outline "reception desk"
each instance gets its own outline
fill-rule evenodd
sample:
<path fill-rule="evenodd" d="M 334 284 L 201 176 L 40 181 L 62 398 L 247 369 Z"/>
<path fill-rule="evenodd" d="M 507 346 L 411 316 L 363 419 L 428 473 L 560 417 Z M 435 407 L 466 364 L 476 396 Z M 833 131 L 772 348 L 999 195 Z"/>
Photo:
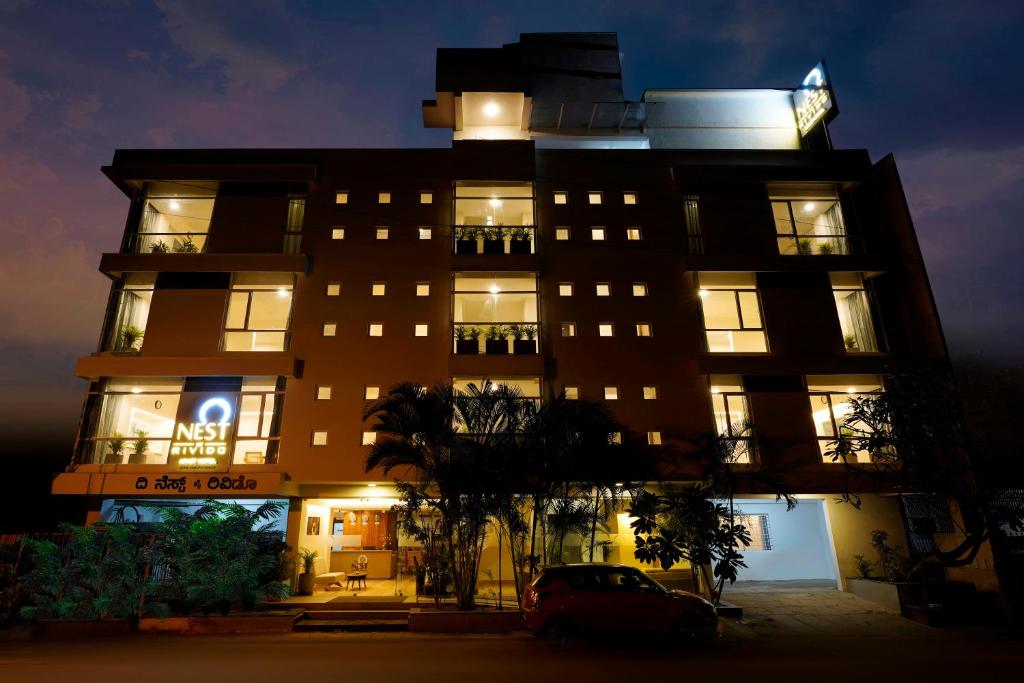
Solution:
<path fill-rule="evenodd" d="M 352 569 L 352 564 L 358 561 L 360 556 L 365 556 L 368 562 L 366 570 L 368 579 L 391 579 L 396 575 L 397 553 L 392 550 L 343 550 L 339 551 L 331 551 L 330 572 L 341 572 L 350 573 Z"/>

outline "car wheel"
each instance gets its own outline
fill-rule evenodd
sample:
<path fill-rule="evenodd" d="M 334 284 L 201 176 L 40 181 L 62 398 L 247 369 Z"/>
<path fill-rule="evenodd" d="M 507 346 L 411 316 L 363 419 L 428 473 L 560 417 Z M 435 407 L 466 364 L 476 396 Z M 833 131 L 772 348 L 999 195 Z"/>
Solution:
<path fill-rule="evenodd" d="M 543 634 L 551 643 L 564 647 L 572 643 L 578 634 L 578 627 L 574 620 L 569 617 L 563 615 L 554 617 L 546 624 L 543 630 Z"/>

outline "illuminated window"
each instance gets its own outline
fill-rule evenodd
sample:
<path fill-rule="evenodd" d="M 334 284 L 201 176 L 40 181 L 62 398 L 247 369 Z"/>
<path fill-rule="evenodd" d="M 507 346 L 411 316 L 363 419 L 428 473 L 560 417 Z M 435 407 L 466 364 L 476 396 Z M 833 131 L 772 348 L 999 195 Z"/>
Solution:
<path fill-rule="evenodd" d="M 879 351 L 873 320 L 871 302 L 860 273 L 830 273 L 831 282 L 842 334 L 844 347 L 848 353 L 875 352 Z"/>
<path fill-rule="evenodd" d="M 325 322 L 322 326 L 322 336 L 327 337 L 331 337 L 336 336 L 337 327 L 337 323 L 333 322 Z"/>
<path fill-rule="evenodd" d="M 376 282 L 371 284 L 371 296 L 385 296 L 386 290 L 386 283 L 380 282 Z"/>
<path fill-rule="evenodd" d="M 418 230 L 418 236 L 420 240 L 430 240 L 432 237 L 432 228 L 428 227 L 419 227 Z"/>
<path fill-rule="evenodd" d="M 648 431 L 647 434 L 647 441 L 648 445 L 662 445 L 662 437 L 660 431 Z"/>
<path fill-rule="evenodd" d="M 375 444 L 377 439 L 377 433 L 370 431 L 364 431 L 361 435 L 361 445 L 366 446 L 370 446 Z"/>
<path fill-rule="evenodd" d="M 596 292 L 596 296 L 603 297 L 610 296 L 610 283 L 597 283 L 595 288 Z"/>
<path fill-rule="evenodd" d="M 752 462 L 753 450 L 753 428 L 751 422 L 748 398 L 743 388 L 741 378 L 734 375 L 713 375 L 709 378 L 712 409 L 716 432 L 731 451 L 730 462 L 744 464 Z"/>
<path fill-rule="evenodd" d="M 417 297 L 425 297 L 430 295 L 430 282 L 420 282 L 416 284 L 416 288 L 415 292 Z"/>
<path fill-rule="evenodd" d="M 369 326 L 369 336 L 374 337 L 383 337 L 383 323 L 371 323 Z"/>
<path fill-rule="evenodd" d="M 564 386 L 564 391 L 566 399 L 574 400 L 578 400 L 579 396 L 579 388 L 575 386 Z"/>
<path fill-rule="evenodd" d="M 328 435 L 327 431 L 322 431 L 314 430 L 311 435 L 311 446 L 326 446 L 328 442 Z"/>
<path fill-rule="evenodd" d="M 808 376 L 807 381 L 811 412 L 823 460 L 829 463 L 836 462 L 824 454 L 838 434 L 855 434 L 872 431 L 862 423 L 850 420 L 853 399 L 862 400 L 882 392 L 881 380 L 876 376 L 868 375 L 848 375 L 846 376 Z M 871 463 L 871 454 L 865 451 L 855 453 L 856 463 Z"/>
<path fill-rule="evenodd" d="M 783 255 L 828 255 L 849 253 L 849 244 L 839 199 L 834 195 L 829 197 L 820 192 L 817 196 L 800 197 L 773 196 L 771 203 L 776 229 L 779 253 Z"/>
<path fill-rule="evenodd" d="M 605 241 L 605 229 L 600 227 L 591 228 L 592 240 L 597 241 Z"/>
<path fill-rule="evenodd" d="M 658 397 L 657 386 L 646 385 L 642 387 L 643 397 L 644 400 L 656 400 Z"/>
<path fill-rule="evenodd" d="M 333 227 L 331 231 L 331 240 L 343 240 L 345 237 L 345 227 Z"/>
<path fill-rule="evenodd" d="M 602 204 L 602 200 L 603 196 L 601 191 L 591 191 L 587 193 L 588 199 L 588 203 L 591 205 L 598 205 Z"/>
<path fill-rule="evenodd" d="M 383 204 L 389 204 L 391 201 L 391 192 L 378 192 L 378 203 Z"/>
<path fill-rule="evenodd" d="M 557 205 L 563 205 L 567 204 L 568 197 L 568 193 L 564 191 L 556 191 L 553 193 L 554 203 Z"/>
<path fill-rule="evenodd" d="M 618 388 L 614 386 L 605 386 L 603 390 L 604 392 L 604 400 L 618 400 Z"/>
<path fill-rule="evenodd" d="M 572 337 L 576 336 L 576 326 L 574 322 L 562 322 L 560 326 L 561 328 L 561 336 L 566 337 Z"/>
<path fill-rule="evenodd" d="M 642 322 L 638 322 L 636 325 L 636 333 L 638 337 L 648 337 L 652 336 L 652 327 L 650 323 Z"/>
<path fill-rule="evenodd" d="M 754 273 L 704 272 L 698 274 L 699 298 L 706 338 L 707 350 L 711 352 L 728 352 L 763 353 L 767 351 L 767 343 Z"/>
<path fill-rule="evenodd" d="M 623 201 L 625 205 L 637 205 L 637 193 L 633 192 L 625 192 L 623 195 Z"/>
<path fill-rule="evenodd" d="M 347 204 L 349 200 L 349 193 L 346 191 L 340 191 L 336 193 L 336 204 Z"/>
<path fill-rule="evenodd" d="M 616 445 L 621 445 L 622 441 L 622 433 L 617 431 L 618 432 L 613 432 L 609 434 L 609 443 Z"/>
<path fill-rule="evenodd" d="M 610 337 L 614 336 L 614 323 L 599 323 L 599 336 L 604 337 Z"/>
<path fill-rule="evenodd" d="M 626 229 L 626 234 L 627 240 L 632 241 L 638 241 L 642 239 L 641 235 L 641 231 L 639 227 L 631 227 Z"/>
<path fill-rule="evenodd" d="M 288 343 L 288 337 L 293 299 L 294 278 L 291 274 L 265 273 L 237 273 L 233 276 L 228 302 L 223 339 L 223 351 L 248 351 L 269 352 L 286 350 Z"/>
<path fill-rule="evenodd" d="M 340 296 L 341 283 L 328 283 L 326 286 L 326 290 L 325 292 L 326 296 L 333 297 Z"/>
<path fill-rule="evenodd" d="M 134 253 L 176 253 L 183 254 L 204 252 L 217 191 L 217 184 L 193 181 L 185 185 L 173 182 L 152 182 L 145 185 L 145 196 L 136 231 L 131 236 L 133 243 L 130 248 Z"/>
<path fill-rule="evenodd" d="M 566 241 L 570 239 L 570 228 L 566 227 L 557 227 L 555 230 L 556 241 Z"/>
<path fill-rule="evenodd" d="M 742 548 L 742 552 L 753 551 L 768 551 L 772 550 L 767 514 L 741 514 L 735 516 L 735 523 L 743 525 L 749 534 L 750 538 L 750 544 Z"/>
<path fill-rule="evenodd" d="M 425 192 L 420 192 L 420 204 L 432 204 L 433 198 L 433 192 L 423 191 Z"/>
<path fill-rule="evenodd" d="M 376 230 L 376 240 L 385 240 L 389 239 L 389 227 L 377 227 Z"/>
<path fill-rule="evenodd" d="M 429 327 L 428 323 L 416 323 L 414 330 L 414 336 L 419 337 L 424 337 L 428 336 L 428 331 Z"/>
<path fill-rule="evenodd" d="M 330 385 L 318 385 L 316 388 L 316 400 L 331 400 L 332 389 Z"/>
<path fill-rule="evenodd" d="M 559 283 L 558 287 L 560 296 L 567 297 L 573 295 L 573 283 Z"/>
<path fill-rule="evenodd" d="M 633 283 L 632 288 L 632 293 L 634 297 L 643 297 L 647 296 L 648 292 L 647 285 L 646 283 Z"/>
<path fill-rule="evenodd" d="M 364 400 L 377 400 L 380 395 L 380 386 L 368 386 L 370 385 L 364 387 Z"/>
<path fill-rule="evenodd" d="M 142 347 L 149 311 L 155 289 L 156 273 L 126 273 L 120 287 L 120 291 L 117 295 L 117 312 L 107 333 L 104 350 L 131 353 L 140 351 Z"/>

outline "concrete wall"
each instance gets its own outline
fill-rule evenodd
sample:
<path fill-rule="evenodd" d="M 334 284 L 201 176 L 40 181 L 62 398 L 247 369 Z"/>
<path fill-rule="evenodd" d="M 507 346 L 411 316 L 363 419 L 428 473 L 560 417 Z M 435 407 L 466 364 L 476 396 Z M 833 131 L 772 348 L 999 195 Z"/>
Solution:
<path fill-rule="evenodd" d="M 846 587 L 846 577 L 857 576 L 853 556 L 860 553 L 873 562 L 878 556 L 871 546 L 871 531 L 875 529 L 883 529 L 889 532 L 889 543 L 906 547 L 907 543 L 896 498 L 871 495 L 862 496 L 860 510 L 848 504 L 834 502 L 838 495 L 831 497 L 826 497 L 823 502 L 835 546 L 835 554 L 844 591 Z"/>
<path fill-rule="evenodd" d="M 767 514 L 771 550 L 761 551 L 745 550 L 743 554 L 747 569 L 740 569 L 739 580 L 790 580 L 835 579 L 835 571 L 831 548 L 822 507 L 822 501 L 814 499 L 801 499 L 793 510 L 787 511 L 785 503 L 772 500 L 736 500 L 737 507 L 745 514 Z"/>

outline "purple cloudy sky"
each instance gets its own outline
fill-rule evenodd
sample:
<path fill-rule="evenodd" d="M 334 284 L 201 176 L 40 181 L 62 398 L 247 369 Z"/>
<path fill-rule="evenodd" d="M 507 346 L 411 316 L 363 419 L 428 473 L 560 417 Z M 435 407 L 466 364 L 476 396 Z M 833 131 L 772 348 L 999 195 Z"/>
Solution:
<path fill-rule="evenodd" d="M 242 2 L 0 0 L 0 224 L 5 246 L 0 251 L 0 433 L 7 450 L 24 441 L 65 450 L 73 437 L 85 384 L 72 377 L 75 357 L 94 351 L 109 284 L 96 270 L 101 252 L 117 249 L 128 202 L 98 171 L 118 147 L 256 147 L 445 146 L 445 134 L 421 129 L 419 102 L 432 94 L 435 47 L 497 46 L 529 31 L 619 31 L 628 97 L 636 98 L 645 87 L 792 87 L 821 56 L 827 57 L 842 113 L 831 128 L 837 147 L 868 147 L 873 159 L 896 153 L 953 353 L 982 352 L 1003 362 L 1024 360 L 1024 252 L 1020 217 L 1024 215 L 1024 105 L 1020 47 L 1024 42 L 1024 4 L 1008 2 L 923 1 L 898 4 L 848 0 L 782 4 L 752 0 L 731 3 L 639 2 L 398 2 L 384 3 Z"/>

